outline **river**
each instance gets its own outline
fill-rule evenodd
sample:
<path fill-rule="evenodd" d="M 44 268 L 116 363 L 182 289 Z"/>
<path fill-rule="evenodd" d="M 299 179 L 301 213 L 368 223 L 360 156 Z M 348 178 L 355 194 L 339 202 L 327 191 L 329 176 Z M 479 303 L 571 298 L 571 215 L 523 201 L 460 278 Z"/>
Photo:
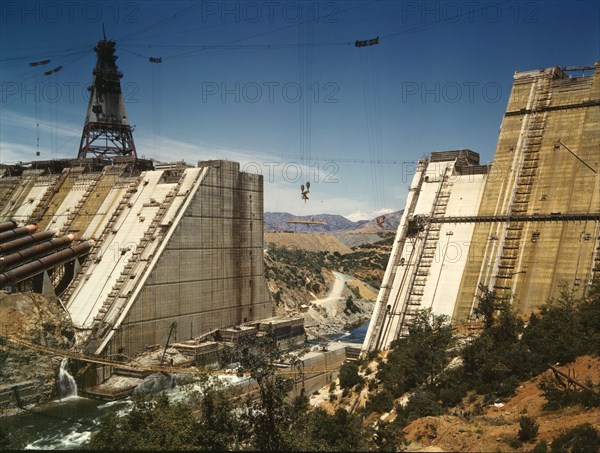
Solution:
<path fill-rule="evenodd" d="M 79 449 L 83 443 L 89 439 L 92 432 L 96 430 L 101 416 L 111 412 L 126 413 L 130 408 L 132 403 L 129 399 L 112 402 L 106 402 L 76 396 L 72 396 L 61 400 L 48 403 L 37 407 L 30 411 L 13 416 L 0 419 L 2 429 L 13 436 L 27 449 L 58 449 L 62 450 Z M 368 323 L 350 331 L 329 336 L 331 340 L 351 343 L 362 344 L 368 327 Z M 179 387 L 168 391 L 170 393 L 180 393 Z"/>
<path fill-rule="evenodd" d="M 26 412 L 13 416 L 0 419 L 2 429 L 27 449 L 77 449 L 90 437 L 92 432 L 97 428 L 99 419 L 102 415 L 110 412 L 127 410 L 132 403 L 128 400 L 107 403 L 102 401 L 74 396 L 65 399 L 44 404 Z"/>
<path fill-rule="evenodd" d="M 332 335 L 330 337 L 331 340 L 337 340 L 345 342 L 358 344 L 362 344 L 366 335 L 368 329 L 369 323 L 367 323 L 350 331 Z"/>

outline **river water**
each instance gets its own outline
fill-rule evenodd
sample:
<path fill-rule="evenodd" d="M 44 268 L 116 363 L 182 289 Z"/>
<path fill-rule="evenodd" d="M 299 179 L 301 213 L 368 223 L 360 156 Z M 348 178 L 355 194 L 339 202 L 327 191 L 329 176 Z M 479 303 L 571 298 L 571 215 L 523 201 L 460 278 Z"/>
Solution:
<path fill-rule="evenodd" d="M 37 407 L 30 411 L 13 416 L 0 419 L 0 423 L 4 431 L 9 433 L 28 449 L 79 449 L 83 443 L 89 439 L 92 432 L 98 429 L 100 416 L 115 411 L 119 414 L 124 414 L 130 409 L 132 404 L 129 399 L 107 403 L 102 401 L 75 396 L 70 396 L 61 400 L 48 403 Z M 330 336 L 331 340 L 358 344 L 362 344 L 368 327 L 368 323 L 351 331 Z M 180 393 L 176 387 L 168 392 Z"/>
<path fill-rule="evenodd" d="M 102 401 L 72 396 L 61 400 L 48 403 L 14 416 L 0 419 L 2 429 L 27 449 L 76 449 L 91 436 L 91 432 L 97 429 L 100 417 L 105 413 L 117 411 L 125 411 L 131 406 L 131 402 L 127 400 L 106 403 Z"/>
<path fill-rule="evenodd" d="M 364 325 L 347 332 L 331 335 L 330 338 L 332 340 L 338 340 L 344 342 L 352 343 L 357 344 L 362 344 L 366 335 L 368 328 L 369 324 L 368 322 Z"/>

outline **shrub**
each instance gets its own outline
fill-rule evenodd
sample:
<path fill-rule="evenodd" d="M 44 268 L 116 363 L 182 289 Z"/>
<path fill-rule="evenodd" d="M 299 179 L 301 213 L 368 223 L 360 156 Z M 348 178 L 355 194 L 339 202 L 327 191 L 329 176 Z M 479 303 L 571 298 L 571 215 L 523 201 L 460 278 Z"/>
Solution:
<path fill-rule="evenodd" d="M 382 381 L 383 385 L 390 390 L 395 398 L 413 389 L 429 380 L 435 375 L 442 371 L 447 362 L 446 352 L 452 340 L 452 333 L 451 328 L 446 317 L 433 315 L 430 310 L 420 310 L 409 328 L 409 336 L 395 340 L 391 345 L 392 349 L 388 355 L 388 361 L 379 364 L 377 378 Z"/>
<path fill-rule="evenodd" d="M 432 392 L 425 390 L 419 390 L 410 397 L 405 407 L 404 411 L 409 421 L 419 418 L 429 416 L 437 416 L 443 414 L 443 409 L 437 401 L 436 402 L 435 396 Z"/>
<path fill-rule="evenodd" d="M 380 352 L 379 350 L 375 349 L 376 350 L 369 351 L 366 358 L 369 362 L 370 361 L 377 359 Z"/>
<path fill-rule="evenodd" d="M 391 392 L 386 389 L 371 396 L 368 401 L 365 408 L 369 411 L 384 413 L 390 411 L 393 407 L 394 400 Z"/>
<path fill-rule="evenodd" d="M 596 407 L 600 405 L 600 398 L 591 391 L 587 390 L 578 390 L 571 388 L 565 388 L 559 385 L 557 381 L 553 378 L 545 375 L 538 386 L 547 402 L 543 407 L 548 410 L 555 410 L 564 407 L 574 406 L 580 404 L 586 408 Z M 593 387 L 593 383 L 589 381 L 585 382 L 590 388 Z"/>
<path fill-rule="evenodd" d="M 600 447 L 600 440 L 598 432 L 590 423 L 584 423 L 569 430 L 562 434 L 553 441 L 551 445 L 551 451 L 554 453 L 596 453 Z"/>
<path fill-rule="evenodd" d="M 359 384 L 363 384 L 364 380 L 359 374 L 359 369 L 357 364 L 353 362 L 345 362 L 341 367 L 339 373 L 339 379 L 340 387 L 345 390 L 349 390 Z"/>
<path fill-rule="evenodd" d="M 521 441 L 517 438 L 510 438 L 507 443 L 511 448 L 516 449 L 521 449 L 522 445 L 523 447 L 523 442 Z"/>
<path fill-rule="evenodd" d="M 346 299 L 345 305 L 344 312 L 348 315 L 356 313 L 360 311 L 360 309 L 354 302 L 352 296 L 348 296 Z"/>
<path fill-rule="evenodd" d="M 548 446 L 546 441 L 542 439 L 537 443 L 531 451 L 531 453 L 547 453 L 548 449 Z"/>
<path fill-rule="evenodd" d="M 531 441 L 535 439 L 538 433 L 539 427 L 538 423 L 531 417 L 525 416 L 521 416 L 519 421 L 520 429 L 518 433 L 518 439 L 523 442 L 527 442 Z"/>
<path fill-rule="evenodd" d="M 439 391 L 439 397 L 442 403 L 446 407 L 451 407 L 456 405 L 461 402 L 462 399 L 465 395 L 468 387 L 464 384 L 452 384 L 446 386 Z"/>

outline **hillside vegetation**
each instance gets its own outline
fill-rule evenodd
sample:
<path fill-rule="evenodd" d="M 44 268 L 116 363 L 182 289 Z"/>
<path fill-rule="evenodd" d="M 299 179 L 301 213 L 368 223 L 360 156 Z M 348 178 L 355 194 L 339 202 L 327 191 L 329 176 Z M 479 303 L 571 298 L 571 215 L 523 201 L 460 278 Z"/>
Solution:
<path fill-rule="evenodd" d="M 494 451 L 530 451 L 547 451 L 596 451 L 600 446 L 600 372 L 598 354 L 600 350 L 600 287 L 596 284 L 589 297 L 578 301 L 565 289 L 559 298 L 551 301 L 537 314 L 532 314 L 525 322 L 511 310 L 508 301 L 496 301 L 491 292 L 483 288 L 478 309 L 486 327 L 476 338 L 453 335 L 448 319 L 423 311 L 411 327 L 409 336 L 395 341 L 390 351 L 381 355 L 375 353 L 352 372 L 353 379 L 340 379 L 347 405 L 352 401 L 351 407 L 360 406 L 358 412 L 377 425 L 381 436 L 403 444 L 420 441 L 431 444 L 444 434 L 439 428 L 450 429 L 449 415 L 459 419 L 454 421 L 456 440 L 445 438 L 446 449 L 457 451 L 466 448 L 459 436 L 469 431 L 475 431 L 478 436 L 469 448 L 473 450 Z M 530 381 L 535 382 L 534 394 L 544 399 L 544 404 L 521 404 L 518 416 L 519 429 L 510 434 L 484 439 L 482 427 L 472 429 L 475 418 L 488 427 L 507 425 L 510 421 L 497 414 L 490 423 L 490 415 L 511 400 Z M 547 372 L 551 365 L 563 366 L 566 370 L 575 369 L 576 359 L 589 356 L 579 367 L 578 381 L 583 387 L 574 384 L 560 375 L 555 376 Z M 559 420 L 557 428 L 550 423 L 544 427 L 544 437 L 538 433 L 540 418 Z M 390 422 L 379 422 L 379 416 L 385 414 Z M 582 423 L 568 429 L 576 419 Z M 416 423 L 426 417 L 427 423 Z"/>
<path fill-rule="evenodd" d="M 377 289 L 379 289 L 389 258 L 395 237 L 394 233 L 383 234 L 382 239 L 376 242 L 362 244 L 354 247 L 352 252 L 347 254 L 331 253 L 326 254 L 324 263 L 327 268 L 351 275 L 365 282 Z"/>
<path fill-rule="evenodd" d="M 286 358 L 274 346 L 268 335 L 238 348 L 225 350 L 226 362 L 238 362 L 259 384 L 258 399 L 236 398 L 208 382 L 201 398 L 198 394 L 185 402 L 171 402 L 165 397 L 137 399 L 132 412 L 122 417 L 113 415 L 101 420 L 99 431 L 93 435 L 87 447 L 98 449 L 164 449 L 306 451 L 413 451 L 426 448 L 430 451 L 476 451 L 597 452 L 600 447 L 600 378 L 598 369 L 600 344 L 600 286 L 596 285 L 588 298 L 577 300 L 567 291 L 524 321 L 511 311 L 508 303 L 494 299 L 489 291 L 483 291 L 478 310 L 486 326 L 481 334 L 473 338 L 454 334 L 446 318 L 422 310 L 407 337 L 396 340 L 385 354 L 376 352 L 359 362 L 348 362 L 340 368 L 339 380 L 326 390 L 330 396 L 325 400 L 315 395 L 312 405 L 306 396 L 290 399 L 286 397 L 287 378 L 275 374 L 275 364 Z M 562 369 L 577 368 L 584 385 L 574 385 L 569 380 L 551 375 L 546 371 L 553 363 Z M 294 354 L 288 354 L 287 360 L 293 362 Z"/>
<path fill-rule="evenodd" d="M 395 235 L 386 233 L 382 239 L 376 242 L 363 244 L 353 247 L 349 253 L 343 254 L 337 251 L 313 250 L 269 244 L 265 253 L 265 276 L 275 304 L 281 309 L 293 309 L 298 307 L 302 304 L 324 296 L 330 290 L 333 280 L 331 271 L 338 271 L 352 276 L 378 289 L 381 284 Z"/>
<path fill-rule="evenodd" d="M 331 253 L 336 252 L 342 254 L 351 253 L 353 249 L 338 239 L 337 235 L 321 233 L 320 234 L 282 232 L 272 232 L 274 233 L 265 232 L 265 242 L 267 247 L 273 245 L 280 247 L 318 252 L 322 251 Z"/>

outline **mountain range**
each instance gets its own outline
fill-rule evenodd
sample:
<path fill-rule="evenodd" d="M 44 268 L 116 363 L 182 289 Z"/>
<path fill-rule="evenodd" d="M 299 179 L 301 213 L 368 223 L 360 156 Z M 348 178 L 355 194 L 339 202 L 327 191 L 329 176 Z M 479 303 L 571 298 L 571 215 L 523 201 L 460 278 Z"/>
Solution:
<path fill-rule="evenodd" d="M 354 222 L 340 215 L 325 214 L 321 214 L 310 216 L 298 216 L 285 212 L 264 212 L 264 232 L 282 231 L 305 232 L 316 233 L 314 232 L 349 233 L 370 233 L 384 231 L 396 231 L 403 211 L 397 211 L 376 218 L 371 220 L 362 220 Z M 288 223 L 288 221 L 313 221 L 324 222 L 324 224 L 316 224 Z"/>

